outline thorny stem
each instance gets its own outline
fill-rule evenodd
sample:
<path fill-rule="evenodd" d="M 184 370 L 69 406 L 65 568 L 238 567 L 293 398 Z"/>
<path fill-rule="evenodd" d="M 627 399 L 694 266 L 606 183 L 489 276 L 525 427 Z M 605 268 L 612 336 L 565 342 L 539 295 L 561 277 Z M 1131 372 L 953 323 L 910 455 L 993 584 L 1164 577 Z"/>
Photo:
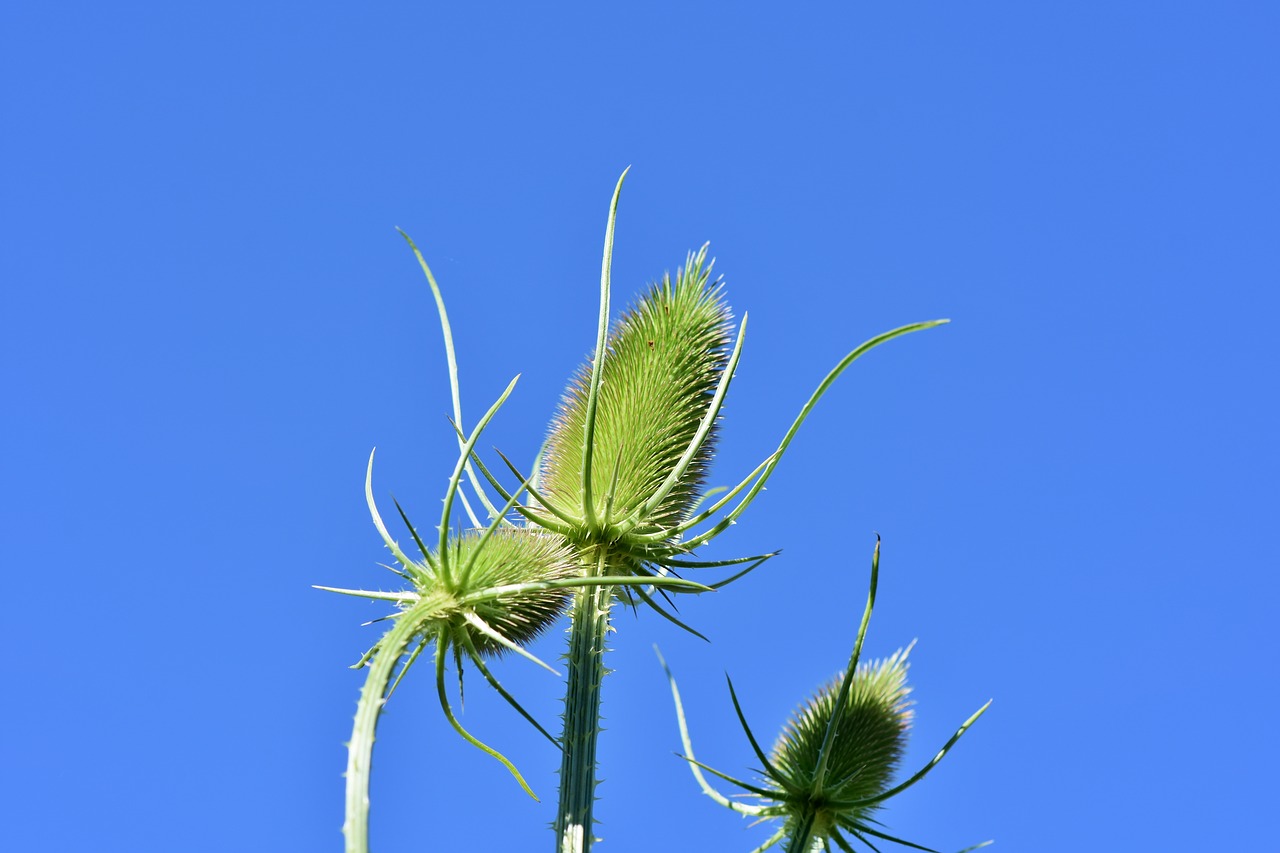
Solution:
<path fill-rule="evenodd" d="M 348 761 L 346 773 L 346 818 L 343 826 L 346 853 L 368 853 L 369 786 L 372 752 L 377 722 L 386 701 L 386 691 L 395 667 L 421 628 L 421 621 L 410 611 L 396 618 L 394 625 L 380 641 L 360 696 L 351 739 L 348 744 Z"/>
<path fill-rule="evenodd" d="M 575 594 L 567 658 L 568 678 L 561 743 L 563 748 L 558 809 L 554 826 L 558 853 L 589 853 L 593 840 L 593 809 L 596 781 L 596 746 L 600 728 L 601 683 L 605 673 L 604 656 L 613 592 L 607 585 L 584 588 Z M 585 571 L 589 577 L 603 577 L 607 572 L 607 547 L 600 546 Z"/>

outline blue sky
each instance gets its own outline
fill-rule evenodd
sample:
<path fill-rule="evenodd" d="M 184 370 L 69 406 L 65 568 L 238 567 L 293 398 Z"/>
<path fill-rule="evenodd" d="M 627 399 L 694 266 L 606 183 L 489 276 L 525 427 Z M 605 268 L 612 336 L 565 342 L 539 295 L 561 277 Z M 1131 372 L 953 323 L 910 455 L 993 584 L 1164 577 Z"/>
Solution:
<path fill-rule="evenodd" d="M 894 342 L 858 364 L 819 406 L 762 499 L 708 555 L 785 552 L 742 584 L 683 604 L 681 614 L 714 640 L 707 645 L 646 614 L 618 613 L 601 746 L 600 851 L 749 850 L 769 835 L 702 798 L 681 760 L 670 699 L 651 647 L 659 643 L 681 681 L 700 758 L 736 774 L 753 765 L 722 681 L 730 671 L 757 732 L 770 739 L 795 705 L 844 664 L 856 628 L 874 531 L 884 536 L 881 599 L 866 650 L 880 657 L 911 641 L 917 722 L 908 764 L 922 764 L 972 710 L 994 696 L 993 708 L 935 773 L 883 813 L 891 832 L 947 852 L 992 837 L 1000 850 L 1269 848 L 1276 760 L 1277 465 L 1274 332 L 1280 266 L 1278 9 L 1267 3 L 820 3 L 791 8 L 746 4 L 123 3 L 9 4 L 0 14 L 4 182 L 0 198 L 0 430 L 3 434 L 0 635 L 10 661 L 0 719 L 9 735 L 4 791 L 12 850 L 340 850 L 344 748 L 362 675 L 346 669 L 376 637 L 378 608 L 309 588 L 385 584 L 384 551 L 363 507 L 363 463 L 378 446 L 377 489 L 424 519 L 436 510 L 453 459 L 444 358 L 426 285 L 394 227 L 414 235 L 442 282 L 457 334 L 465 406 L 478 413 L 517 372 L 523 379 L 488 436 L 515 458 L 532 458 L 565 380 L 592 345 L 604 213 L 617 174 L 632 165 L 619 214 L 613 297 L 618 305 L 708 239 L 736 313 L 751 312 L 750 335 L 726 413 L 713 482 L 732 483 L 771 450 L 816 382 L 854 343 L 901 323 L 950 316 L 952 325 Z M 424 677 L 398 691 L 380 730 L 372 801 L 375 849 L 550 849 L 557 755 L 489 691 L 469 690 L 465 722 L 520 764 L 543 803 L 525 798 L 501 768 L 448 732 Z M 547 673 L 512 659 L 499 675 L 543 720 L 555 720 L 561 684 Z M 551 658 L 563 647 L 557 630 L 536 649 Z"/>

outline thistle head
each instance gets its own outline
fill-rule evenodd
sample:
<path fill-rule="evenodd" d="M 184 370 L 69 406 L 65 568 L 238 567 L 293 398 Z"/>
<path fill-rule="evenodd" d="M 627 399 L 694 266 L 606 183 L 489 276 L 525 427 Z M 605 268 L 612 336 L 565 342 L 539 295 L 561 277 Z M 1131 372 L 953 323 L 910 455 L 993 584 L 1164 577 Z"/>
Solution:
<path fill-rule="evenodd" d="M 519 494 L 513 494 L 488 527 L 453 532 L 450 513 L 466 457 L 461 456 L 449 483 L 435 547 L 430 548 L 398 503 L 394 504 L 421 557 L 411 557 L 390 534 L 374 500 L 372 483 L 373 453 L 366 470 L 365 497 L 375 526 L 398 565 L 388 567 L 413 586 L 397 594 L 355 590 L 333 590 L 361 596 L 397 601 L 403 612 L 395 617 L 419 623 L 418 636 L 468 653 L 471 657 L 490 656 L 533 640 L 555 620 L 567 603 L 569 590 L 565 588 L 580 572 L 573 550 L 562 536 L 533 527 L 514 525 L 507 517 Z M 477 429 L 477 436 L 496 408 L 496 404 Z M 475 434 L 467 443 L 467 451 L 474 442 Z"/>
<path fill-rule="evenodd" d="M 489 411 L 465 445 L 446 494 L 437 548 L 429 548 L 397 502 L 396 507 L 422 557 L 412 559 L 390 535 L 373 499 L 371 454 L 365 482 L 366 498 L 374 524 L 398 566 L 387 566 L 412 585 L 398 593 L 318 587 L 330 591 L 396 603 L 400 610 L 389 617 L 394 625 L 355 665 L 372 668 L 360 703 L 375 702 L 372 720 L 426 647 L 434 645 L 435 679 L 441 707 L 450 724 L 465 740 L 500 761 L 532 797 L 533 793 L 512 762 L 465 730 L 452 712 L 445 688 L 445 668 L 450 651 L 456 661 L 461 692 L 462 660 L 469 659 L 496 691 L 552 743 L 559 743 L 505 690 L 489 670 L 484 660 L 512 650 L 555 672 L 522 647 L 550 626 L 564 609 L 580 570 L 568 542 L 558 535 L 535 528 L 514 525 L 507 517 L 519 493 L 513 495 L 487 528 L 452 532 L 449 513 L 465 461 L 476 438 L 501 401 Z M 357 788 L 367 784 L 367 763 L 356 762 Z M 393 670 L 407 652 L 408 657 L 391 680 Z"/>
<path fill-rule="evenodd" d="M 593 357 L 579 369 L 562 398 L 534 476 L 527 483 L 532 500 L 519 510 L 531 522 L 566 536 L 576 549 L 598 548 L 612 577 L 663 578 L 680 570 L 750 564 L 746 569 L 711 586 L 717 590 L 745 575 L 778 552 L 720 561 L 692 560 L 689 556 L 733 525 L 760 493 L 805 419 L 835 380 L 858 358 L 893 338 L 946 322 L 934 321 L 903 326 L 872 338 L 848 353 L 817 386 L 774 451 L 734 487 L 703 491 L 721 411 L 742 350 L 748 320 L 745 313 L 730 346 L 731 315 L 723 300 L 721 279 L 712 281 L 706 246 L 690 255 L 674 279 L 665 275 L 610 329 L 610 281 L 615 221 L 625 171 L 611 201 L 602 262 L 600 311 Z M 635 595 L 679 624 L 638 589 Z M 725 494 L 703 509 L 701 502 L 716 491 Z"/>
<path fill-rule="evenodd" d="M 565 609 L 570 590 L 546 585 L 576 576 L 579 572 L 571 550 L 561 537 L 532 528 L 511 526 L 493 530 L 469 529 L 452 536 L 447 546 L 447 554 L 431 553 L 426 561 L 413 564 L 415 569 L 409 575 L 418 599 L 402 602 L 403 609 L 414 611 L 423 636 L 440 639 L 464 651 L 472 647 L 483 657 L 493 657 L 511 649 L 511 644 L 526 645 L 545 631 Z M 449 584 L 445 581 L 439 565 L 447 560 L 456 571 Z M 477 626 L 482 623 L 510 642 L 504 644 Z"/>
<path fill-rule="evenodd" d="M 749 816 L 783 819 L 783 826 L 758 850 L 764 850 L 787 838 L 786 850 L 801 853 L 816 849 L 852 850 L 846 835 L 876 849 L 870 838 L 893 841 L 917 849 L 930 849 L 893 837 L 875 827 L 881 825 L 871 815 L 887 800 L 918 782 L 937 765 L 970 726 L 988 709 L 990 701 L 967 719 L 931 761 L 904 782 L 891 784 L 904 753 L 912 714 L 906 677 L 908 647 L 881 661 L 858 665 L 876 597 L 880 549 L 878 540 L 873 554 L 868 598 L 846 670 L 805 702 L 785 725 L 770 754 L 765 753 L 752 732 L 730 680 L 729 689 L 738 720 L 765 774 L 762 784 L 742 781 L 695 761 L 678 689 L 668 669 L 682 740 L 692 772 L 704 792 L 722 806 Z M 751 805 L 729 799 L 711 786 L 702 771 L 707 770 L 742 788 L 763 802 Z"/>
<path fill-rule="evenodd" d="M 673 280 L 669 274 L 653 285 L 614 325 L 598 364 L 584 363 L 570 383 L 551 426 L 538 482 L 544 496 L 567 516 L 579 520 L 586 538 L 610 540 L 620 522 L 640 534 L 674 527 L 688 515 L 698 497 L 712 453 L 715 425 L 695 446 L 694 442 L 729 358 L 731 313 L 723 301 L 721 279 L 712 280 L 705 247 L 689 256 Z M 593 366 L 600 371 L 591 445 L 586 449 Z M 667 485 L 668 477 L 681 467 L 679 478 Z M 584 484 L 584 464 L 590 466 L 589 481 Z"/>
<path fill-rule="evenodd" d="M 886 792 L 905 752 L 911 718 L 905 649 L 888 658 L 859 666 L 851 677 L 843 672 L 799 708 L 785 726 L 772 749 L 769 784 L 776 788 L 775 801 L 795 814 L 788 814 L 788 820 L 801 819 L 810 809 L 816 809 L 815 824 L 821 836 L 842 822 L 862 823 L 877 806 L 860 804 Z M 840 708 L 839 697 L 845 678 L 850 678 L 847 699 Z M 831 728 L 836 731 L 824 763 L 823 748 Z"/>

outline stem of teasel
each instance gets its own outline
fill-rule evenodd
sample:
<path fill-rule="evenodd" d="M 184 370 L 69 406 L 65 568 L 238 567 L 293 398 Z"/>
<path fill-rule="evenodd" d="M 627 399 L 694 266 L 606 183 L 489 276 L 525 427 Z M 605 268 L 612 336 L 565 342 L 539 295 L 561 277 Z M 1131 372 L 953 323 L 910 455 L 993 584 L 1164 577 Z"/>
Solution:
<path fill-rule="evenodd" d="M 567 676 L 558 809 L 554 825 L 558 853 L 589 853 L 593 842 L 593 810 L 596 782 L 596 745 L 600 730 L 601 683 L 606 672 L 604 657 L 613 593 L 610 586 L 591 586 L 578 591 L 574 597 L 567 663 Z M 607 546 L 598 546 L 586 567 L 587 576 L 602 577 L 607 574 Z"/>
<path fill-rule="evenodd" d="M 421 630 L 422 620 L 411 610 L 395 617 L 394 625 L 382 638 L 373 657 L 359 700 L 351 739 L 348 744 L 348 762 L 346 772 L 346 815 L 343 827 L 346 853 L 368 853 L 369 799 L 369 786 L 372 752 L 377 722 L 386 700 L 386 692 L 396 666 Z"/>

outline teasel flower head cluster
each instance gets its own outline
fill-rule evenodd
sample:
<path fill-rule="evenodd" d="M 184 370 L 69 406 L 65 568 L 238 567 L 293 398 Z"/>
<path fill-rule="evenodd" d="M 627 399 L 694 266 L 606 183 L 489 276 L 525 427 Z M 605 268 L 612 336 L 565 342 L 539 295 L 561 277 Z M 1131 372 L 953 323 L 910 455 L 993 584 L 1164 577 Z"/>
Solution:
<path fill-rule="evenodd" d="M 817 386 L 774 451 L 734 487 L 704 489 L 722 409 L 742 351 L 748 319 L 744 313 L 735 335 L 721 280 L 713 278 L 706 245 L 653 286 L 610 328 L 610 285 L 614 231 L 624 172 L 613 193 L 606 229 L 596 341 L 592 354 L 569 384 L 541 452 L 527 475 L 498 450 L 516 483 L 504 485 L 477 454 L 477 439 L 514 389 L 515 379 L 470 432 L 464 426 L 452 331 L 439 286 L 420 251 L 402 231 L 431 287 L 443 334 L 452 398 L 452 419 L 459 452 L 446 492 L 441 519 L 428 543 L 396 503 L 417 553 L 411 557 L 390 533 L 373 499 L 371 454 L 364 488 L 374 523 L 407 587 L 397 592 L 320 588 L 393 603 L 392 627 L 356 664 L 369 667 L 348 749 L 346 833 L 349 853 L 367 851 L 368 783 L 375 722 L 395 688 L 425 649 L 433 647 L 437 690 L 444 716 L 461 736 L 502 763 L 530 796 L 534 794 L 511 762 L 465 730 L 452 712 L 445 685 L 446 664 L 453 657 L 461 693 L 463 662 L 470 662 L 499 694 L 562 751 L 562 808 L 557 820 L 586 850 L 590 839 L 595 737 L 599 734 L 598 707 L 609 599 L 616 592 L 633 605 L 643 602 L 671 621 L 697 634 L 654 600 L 654 593 L 704 593 L 731 584 L 778 552 L 720 560 L 696 560 L 693 553 L 733 525 L 760 493 L 811 410 L 845 369 L 868 351 L 896 337 L 945 323 L 945 319 L 912 324 L 880 334 L 850 351 Z M 525 648 L 565 610 L 573 590 L 596 587 L 595 604 L 578 595 L 574 608 L 564 735 L 555 739 L 506 691 L 485 662 L 510 650 L 554 671 Z M 684 570 L 735 566 L 735 574 L 709 585 L 679 577 Z M 580 804 L 564 809 L 565 791 L 573 789 Z M 469 525 L 456 525 L 453 513 L 459 506 Z M 566 777 L 589 782 L 565 786 Z"/>
<path fill-rule="evenodd" d="M 966 720 L 930 762 L 904 782 L 891 784 L 905 751 L 912 717 L 906 678 L 909 646 L 882 660 L 863 664 L 859 661 L 877 590 L 880 547 L 878 539 L 873 558 L 868 600 L 847 668 L 801 705 L 786 724 L 768 755 L 761 747 L 747 721 L 731 680 L 728 685 L 735 712 L 763 772 L 761 782 L 742 781 L 696 761 L 679 692 L 672 673 L 667 669 L 686 758 L 702 791 L 723 807 L 762 820 L 781 820 L 781 827 L 752 853 L 759 853 L 782 841 L 786 853 L 808 853 L 835 848 L 853 852 L 853 840 L 876 852 L 875 841 L 889 841 L 915 849 L 937 852 L 886 833 L 874 815 L 894 796 L 915 784 L 937 765 L 970 726 L 989 708 L 990 701 Z M 759 802 L 748 803 L 727 798 L 709 783 L 703 770 L 737 785 Z"/>
<path fill-rule="evenodd" d="M 354 666 L 370 669 L 358 705 L 352 739 L 348 744 L 346 833 L 348 853 L 365 853 L 368 848 L 369 778 L 376 721 L 399 683 L 426 648 L 434 646 L 435 680 L 441 709 L 451 726 L 467 741 L 500 762 L 530 796 L 536 797 L 518 770 L 506 757 L 468 732 L 453 713 L 446 688 L 446 663 L 453 657 L 461 697 L 464 660 L 470 661 L 492 687 L 556 747 L 560 743 L 500 684 L 485 662 L 510 650 L 556 673 L 554 669 L 531 654 L 524 646 L 548 628 L 564 610 L 571 590 L 576 587 L 641 583 L 636 578 L 583 578 L 577 556 L 567 539 L 539 528 L 516 524 L 509 517 L 528 483 L 515 490 L 487 525 L 455 530 L 451 514 L 461 495 L 460 484 L 478 438 L 515 387 L 515 378 L 466 438 L 459 437 L 460 452 L 447 488 L 433 546 L 429 546 L 397 501 L 396 508 L 418 552 L 412 557 L 390 533 L 374 499 L 372 480 L 374 455 L 370 454 L 364 490 L 374 524 L 395 562 L 387 567 L 409 585 L 395 592 L 318 586 L 324 590 L 393 603 L 395 611 L 376 621 L 391 620 L 391 628 Z M 661 578 L 646 582 L 651 586 L 708 589 L 678 578 Z"/>

